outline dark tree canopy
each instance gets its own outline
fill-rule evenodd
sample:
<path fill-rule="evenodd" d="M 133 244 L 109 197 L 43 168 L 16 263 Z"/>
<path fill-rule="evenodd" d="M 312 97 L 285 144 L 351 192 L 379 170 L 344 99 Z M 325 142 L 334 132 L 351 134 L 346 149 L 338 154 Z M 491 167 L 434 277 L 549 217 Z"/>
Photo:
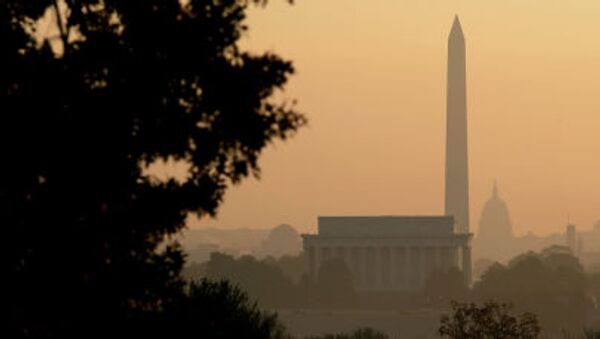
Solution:
<path fill-rule="evenodd" d="M 434 270 L 425 281 L 422 290 L 424 301 L 431 305 L 447 305 L 452 300 L 464 300 L 468 295 L 469 290 L 465 282 L 463 273 L 458 268 L 453 267 L 445 271 Z"/>
<path fill-rule="evenodd" d="M 539 253 L 530 252 L 516 257 L 505 266 L 500 264 L 493 264 L 477 283 L 473 287 L 473 296 L 480 301 L 491 299 L 501 300 L 514 304 L 518 309 L 533 312 L 539 316 L 541 324 L 545 331 L 551 332 L 570 331 L 579 331 L 584 325 L 587 304 L 586 297 L 585 275 L 577 258 L 572 255 L 568 249 L 557 247 L 550 247 Z"/>
<path fill-rule="evenodd" d="M 310 336 L 304 338 L 306 339 L 387 339 L 390 337 L 384 333 L 368 327 L 360 328 L 355 330 L 350 333 L 327 334 L 319 336 Z"/>
<path fill-rule="evenodd" d="M 442 316 L 440 327 L 438 331 L 439 335 L 443 337 L 461 339 L 534 339 L 538 337 L 541 330 L 535 315 L 531 313 L 524 313 L 518 316 L 510 314 L 511 306 L 508 304 L 501 304 L 491 301 L 489 301 L 480 306 L 472 303 L 470 304 L 452 302 L 452 314 Z"/>
<path fill-rule="evenodd" d="M 325 261 L 320 265 L 318 272 L 318 277 L 313 293 L 319 303 L 324 306 L 342 307 L 346 307 L 355 303 L 357 298 L 354 286 L 352 273 L 343 259 L 337 258 L 333 258 Z"/>
<path fill-rule="evenodd" d="M 216 281 L 202 280 L 198 283 L 190 284 L 188 295 L 170 306 L 165 316 L 161 317 L 156 321 L 165 322 L 166 326 L 158 326 L 164 333 L 145 333 L 144 337 L 177 338 L 195 337 L 217 339 L 243 338 L 254 339 L 271 339 L 288 338 L 283 327 L 278 323 L 276 314 L 259 310 L 256 303 L 252 302 L 246 293 L 226 281 Z M 138 332 L 137 337 L 141 337 Z"/>
<path fill-rule="evenodd" d="M 270 308 L 279 307 L 291 307 L 298 306 L 300 299 L 300 292 L 299 287 L 295 285 L 290 277 L 286 276 L 280 268 L 265 260 L 258 260 L 251 256 L 243 256 L 237 259 L 229 255 L 215 252 L 211 254 L 210 260 L 206 263 L 205 276 L 210 279 L 217 280 L 226 279 L 231 282 L 237 284 L 247 292 L 251 298 L 258 301 L 259 305 Z"/>
<path fill-rule="evenodd" d="M 179 273 L 184 258 L 178 248 L 163 241 L 181 229 L 189 212 L 202 216 L 215 214 L 227 186 L 251 174 L 259 175 L 258 158 L 265 146 L 277 139 L 285 139 L 306 122 L 290 103 L 275 104 L 269 97 L 282 88 L 293 71 L 291 63 L 274 54 L 253 55 L 240 50 L 237 43 L 246 30 L 244 23 L 247 6 L 265 1 L 209 0 L 33 0 L 0 2 L 0 153 L 4 161 L 0 175 L 0 219 L 9 247 L 9 300 L 13 336 L 44 337 L 80 337 L 82 329 L 111 332 L 111 325 L 146 312 L 162 310 L 182 289 Z M 144 174 L 146 166 L 167 158 L 184 164 L 188 169 L 183 180 L 156 180 Z M 45 15 L 46 23 L 55 23 L 57 35 L 46 36 L 38 20 Z M 34 37 L 46 38 L 41 45 Z"/>

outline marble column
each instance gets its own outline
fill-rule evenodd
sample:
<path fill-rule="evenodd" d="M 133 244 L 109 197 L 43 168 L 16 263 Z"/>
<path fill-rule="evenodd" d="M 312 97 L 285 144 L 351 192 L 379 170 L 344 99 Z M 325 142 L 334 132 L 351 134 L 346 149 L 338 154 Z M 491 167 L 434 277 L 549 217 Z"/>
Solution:
<path fill-rule="evenodd" d="M 321 266 L 322 255 L 320 246 L 315 246 L 313 247 L 314 251 L 314 260 L 315 264 L 314 269 L 314 281 L 317 281 L 318 279 L 320 266 Z"/>
<path fill-rule="evenodd" d="M 458 247 L 451 247 L 450 250 L 450 266 L 453 267 L 457 268 L 461 267 L 461 264 L 459 263 L 458 254 Z"/>
<path fill-rule="evenodd" d="M 321 249 L 321 264 L 325 261 L 331 259 L 331 255 L 332 248 L 330 247 L 322 246 Z"/>
<path fill-rule="evenodd" d="M 392 250 L 392 284 L 395 289 L 402 289 L 406 286 L 405 280 L 407 275 L 406 270 L 407 270 L 406 261 L 406 247 L 394 247 Z"/>
<path fill-rule="evenodd" d="M 419 289 L 423 286 L 428 273 L 427 261 L 427 257 L 426 248 L 421 246 L 420 248 L 419 246 L 420 256 L 420 268 L 421 266 L 420 273 L 420 278 L 418 286 Z"/>
<path fill-rule="evenodd" d="M 350 268 L 353 275 L 354 286 L 356 287 L 360 285 L 360 271 L 359 273 L 360 267 L 360 262 L 359 258 L 358 247 L 354 246 L 353 246 L 349 248 L 350 256 L 350 261 L 351 265 Z"/>
<path fill-rule="evenodd" d="M 350 247 L 345 247 L 344 254 L 344 260 L 348 269 L 352 272 L 351 252 L 352 248 Z"/>
<path fill-rule="evenodd" d="M 374 248 L 375 250 L 375 267 L 376 285 L 379 289 L 383 284 L 383 270 L 382 257 L 383 259 L 382 251 L 382 247 L 378 246 Z"/>
<path fill-rule="evenodd" d="M 367 286 L 367 251 L 366 247 L 360 247 L 359 250 L 359 255 L 360 261 L 359 265 L 360 277 L 360 284 L 363 288 Z"/>
<path fill-rule="evenodd" d="M 333 257 L 336 258 L 343 260 L 346 260 L 344 259 L 345 255 L 345 247 L 341 246 L 336 246 L 334 249 Z"/>
<path fill-rule="evenodd" d="M 412 274 L 410 263 L 410 254 L 409 247 L 405 247 L 403 248 L 404 254 L 404 268 L 403 285 L 404 289 L 409 289 L 410 285 L 411 277 L 411 272 Z"/>
<path fill-rule="evenodd" d="M 435 267 L 436 271 L 444 272 L 444 266 L 443 264 L 444 260 L 443 255 L 444 255 L 443 251 L 443 247 L 437 246 L 435 249 Z"/>
<path fill-rule="evenodd" d="M 381 277 L 381 286 L 388 287 L 391 283 L 391 255 L 389 247 L 381 247 L 379 252 L 380 252 Z"/>
<path fill-rule="evenodd" d="M 389 248 L 390 254 L 390 284 L 392 288 L 396 289 L 397 287 L 396 279 L 397 271 L 397 260 L 396 256 L 397 248 L 395 247 L 391 247 Z"/>
<path fill-rule="evenodd" d="M 445 272 L 447 272 L 452 266 L 451 252 L 451 248 L 449 247 L 442 247 L 440 248 L 441 254 L 441 270 Z"/>
<path fill-rule="evenodd" d="M 309 247 L 305 247 L 305 271 L 308 275 L 309 279 L 314 282 L 316 276 L 315 269 L 316 264 L 315 261 L 315 250 L 314 246 L 307 246 Z"/>
<path fill-rule="evenodd" d="M 411 274 L 410 287 L 412 289 L 418 289 L 421 279 L 421 273 L 422 275 L 421 268 L 422 270 L 421 263 L 421 252 L 419 247 L 410 247 L 410 270 Z"/>
<path fill-rule="evenodd" d="M 376 286 L 377 280 L 377 271 L 376 248 L 372 247 L 366 247 L 366 263 L 365 267 L 366 285 L 368 288 L 372 288 Z"/>

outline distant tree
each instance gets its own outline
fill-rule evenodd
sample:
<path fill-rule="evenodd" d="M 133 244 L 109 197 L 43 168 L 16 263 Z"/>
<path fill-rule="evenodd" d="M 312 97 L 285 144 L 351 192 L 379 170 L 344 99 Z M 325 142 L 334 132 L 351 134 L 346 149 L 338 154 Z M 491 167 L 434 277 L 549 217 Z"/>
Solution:
<path fill-rule="evenodd" d="M 310 294 L 313 294 L 323 306 L 330 307 L 343 307 L 352 305 L 356 300 L 356 295 L 354 287 L 353 277 L 352 273 L 346 265 L 344 260 L 339 258 L 334 258 L 324 261 L 319 267 L 317 283 L 313 288 L 315 290 Z"/>
<path fill-rule="evenodd" d="M 304 338 L 306 339 L 387 339 L 390 337 L 384 333 L 371 328 L 365 327 L 367 328 L 361 328 L 357 329 L 350 333 L 327 334 L 319 336 L 310 336 Z"/>
<path fill-rule="evenodd" d="M 156 321 L 165 323 L 158 327 L 163 333 L 147 333 L 146 335 L 152 338 L 175 338 L 196 337 L 216 339 L 242 338 L 255 339 L 272 339 L 289 338 L 286 334 L 285 330 L 277 320 L 277 314 L 261 311 L 258 307 L 256 302 L 252 301 L 244 291 L 227 281 L 214 281 L 203 279 L 196 283 L 189 285 L 187 293 L 177 302 L 171 304 L 164 314 L 158 317 Z M 134 337 L 144 337 L 139 334 Z"/>
<path fill-rule="evenodd" d="M 508 304 L 500 304 L 492 301 L 488 301 L 481 306 L 471 303 L 469 304 L 452 302 L 452 314 L 442 316 L 438 333 L 443 337 L 461 339 L 531 339 L 538 338 L 541 330 L 536 316 L 531 313 L 524 313 L 518 316 L 510 315 L 511 306 Z"/>
<path fill-rule="evenodd" d="M 277 267 L 265 261 L 261 261 L 251 256 L 244 256 L 237 259 L 229 255 L 218 253 L 212 253 L 210 260 L 206 263 L 205 272 L 205 277 L 215 280 L 226 279 L 238 285 L 246 291 L 247 291 L 250 297 L 258 301 L 261 306 L 268 307 L 289 307 L 296 306 L 300 301 L 300 292 L 298 286 Z"/>
<path fill-rule="evenodd" d="M 183 268 L 181 274 L 184 279 L 189 282 L 196 282 L 201 280 L 205 278 L 206 276 L 207 262 L 200 263 L 194 262 L 187 262 Z"/>
<path fill-rule="evenodd" d="M 583 337 L 586 339 L 600 339 L 600 329 L 586 329 L 585 328 Z"/>
<path fill-rule="evenodd" d="M 600 272 L 589 273 L 587 280 L 587 285 L 588 293 L 592 300 L 593 306 L 596 310 L 596 312 L 600 312 Z"/>
<path fill-rule="evenodd" d="M 274 258 L 270 257 L 265 258 L 265 262 L 266 262 L 279 268 L 285 275 L 291 279 L 296 283 L 300 281 L 303 275 L 305 270 L 304 255 L 302 251 L 300 254 L 294 256 L 290 255 L 285 255 L 278 258 Z"/>
<path fill-rule="evenodd" d="M 537 253 L 531 252 L 518 256 L 511 260 L 507 266 L 496 263 L 489 268 L 479 281 L 474 284 L 472 294 L 476 300 L 482 301 L 490 299 L 500 300 L 512 303 L 517 309 L 531 311 L 538 315 L 544 331 L 555 332 L 563 330 L 574 330 L 578 331 L 583 327 L 588 303 L 586 297 L 585 275 L 579 261 L 569 251 L 559 247 L 552 247 Z"/>
<path fill-rule="evenodd" d="M 291 104 L 274 102 L 271 95 L 282 88 L 293 71 L 291 63 L 272 53 L 253 54 L 242 51 L 237 44 L 247 28 L 244 22 L 248 6 L 265 0 L 81 0 L 0 1 L 0 153 L 4 161 L 0 169 L 0 220 L 8 246 L 7 299 L 11 313 L 9 337 L 73 337 L 114 335 L 117 324 L 132 323 L 126 320 L 165 310 L 166 305 L 179 299 L 183 285 L 179 274 L 184 258 L 178 246 L 164 242 L 183 228 L 187 215 L 214 216 L 228 186 L 250 175 L 259 175 L 258 158 L 268 143 L 291 136 L 306 121 Z M 181 168 L 181 176 L 153 177 L 147 169 L 169 161 Z"/>
<path fill-rule="evenodd" d="M 457 267 L 453 267 L 446 271 L 434 270 L 425 281 L 422 291 L 423 297 L 427 303 L 435 305 L 446 305 L 452 300 L 464 300 L 468 294 L 468 288 L 465 283 L 463 274 Z"/>
<path fill-rule="evenodd" d="M 479 279 L 487 269 L 488 269 L 496 262 L 489 259 L 484 258 L 480 258 L 475 261 L 473 265 L 473 280 L 479 280 Z"/>

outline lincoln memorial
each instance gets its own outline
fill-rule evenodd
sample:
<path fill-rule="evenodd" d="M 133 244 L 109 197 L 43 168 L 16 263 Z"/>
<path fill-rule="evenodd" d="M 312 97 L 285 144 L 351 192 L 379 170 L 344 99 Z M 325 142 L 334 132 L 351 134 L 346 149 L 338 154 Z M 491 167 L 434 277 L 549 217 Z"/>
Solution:
<path fill-rule="evenodd" d="M 356 290 L 361 291 L 389 290 L 408 291 L 420 289 L 428 277 L 434 270 L 445 271 L 453 267 L 459 268 L 463 273 L 466 283 L 470 283 L 471 263 L 470 234 L 454 233 L 454 219 L 450 216 L 381 216 L 355 217 L 346 216 L 342 217 L 318 217 L 318 234 L 304 234 L 305 268 L 311 280 L 316 281 L 318 277 L 320 264 L 334 258 L 342 259 L 352 273 Z"/>

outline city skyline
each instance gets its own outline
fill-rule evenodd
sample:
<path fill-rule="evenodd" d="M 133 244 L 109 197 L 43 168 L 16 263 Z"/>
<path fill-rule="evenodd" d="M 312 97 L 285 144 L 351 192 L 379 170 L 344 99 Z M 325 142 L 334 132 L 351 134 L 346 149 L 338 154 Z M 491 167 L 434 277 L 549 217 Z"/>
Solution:
<path fill-rule="evenodd" d="M 502 4 L 478 4 L 470 0 L 441 4 L 408 2 L 402 6 L 386 1 L 370 5 L 350 2 L 343 9 L 336 0 L 316 10 L 315 2 L 307 1 L 291 7 L 273 3 L 266 9 L 253 10 L 250 19 L 250 30 L 243 43 L 251 50 L 277 50 L 293 60 L 298 72 L 282 97 L 299 99 L 299 108 L 309 114 L 309 126 L 286 144 L 278 144 L 266 151 L 260 162 L 263 169 L 261 181 L 250 180 L 229 191 L 216 221 L 201 223 L 203 227 L 267 227 L 286 222 L 303 231 L 315 231 L 316 215 L 440 214 L 443 210 L 443 173 L 445 126 L 445 39 L 454 15 L 458 13 L 469 38 L 466 57 L 469 61 L 468 87 L 471 193 L 471 224 L 476 225 L 493 181 L 497 179 L 510 206 L 516 234 L 562 232 L 568 216 L 581 229 L 589 229 L 600 216 L 599 205 L 600 137 L 596 132 L 600 123 L 600 105 L 594 97 L 600 75 L 599 44 L 591 38 L 600 32 L 600 26 L 587 15 L 562 17 L 564 11 L 587 13 L 600 8 L 595 2 L 583 1 L 576 4 L 559 1 L 548 4 L 522 4 L 512 1 Z M 296 27 L 303 21 L 311 24 L 299 33 Z"/>

